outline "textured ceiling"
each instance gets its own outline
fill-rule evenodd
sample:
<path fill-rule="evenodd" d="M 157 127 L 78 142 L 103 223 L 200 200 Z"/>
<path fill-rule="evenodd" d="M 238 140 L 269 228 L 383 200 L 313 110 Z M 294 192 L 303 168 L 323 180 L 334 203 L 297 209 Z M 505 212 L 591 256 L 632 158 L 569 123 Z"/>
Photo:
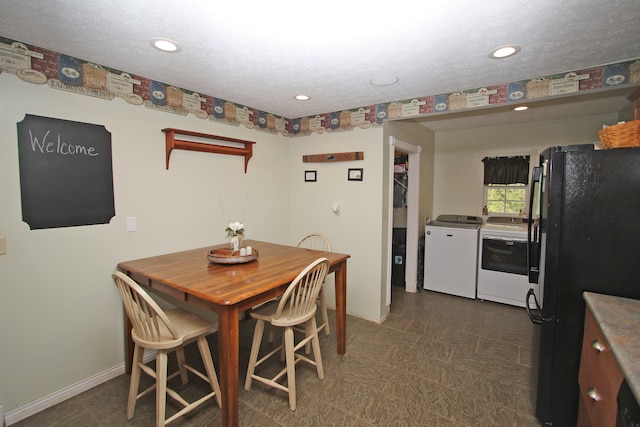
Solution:
<path fill-rule="evenodd" d="M 289 118 L 294 118 L 394 101 L 488 86 L 632 59 L 640 57 L 640 0 L 503 0 L 393 1 L 324 0 L 320 2 L 246 0 L 221 2 L 210 1 L 120 0 L 100 1 L 72 0 L 0 0 L 0 35 L 51 50 Z M 168 54 L 150 48 L 149 39 L 163 37 L 179 41 L 182 52 Z M 500 60 L 489 59 L 488 54 L 493 48 L 510 43 L 522 45 L 522 51 L 516 56 Z M 373 87 L 368 81 L 379 75 L 396 75 L 400 82 L 390 87 Z M 303 103 L 292 98 L 300 92 L 313 98 Z"/>

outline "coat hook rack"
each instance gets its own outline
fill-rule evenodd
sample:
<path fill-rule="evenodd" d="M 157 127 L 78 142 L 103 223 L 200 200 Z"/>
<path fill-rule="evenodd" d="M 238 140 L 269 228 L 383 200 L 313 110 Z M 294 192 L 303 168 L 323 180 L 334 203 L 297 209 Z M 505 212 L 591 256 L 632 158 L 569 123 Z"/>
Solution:
<path fill-rule="evenodd" d="M 197 132 L 182 130 L 171 128 L 166 128 L 161 131 L 165 132 L 166 142 L 166 169 L 169 170 L 169 160 L 172 150 L 175 149 L 232 155 L 236 155 L 244 157 L 244 172 L 246 173 L 249 159 L 252 157 L 252 148 L 255 142 Z M 176 135 L 182 135 L 226 142 L 236 144 L 236 146 L 201 142 L 176 139 Z M 242 147 L 238 146 L 242 143 Z"/>

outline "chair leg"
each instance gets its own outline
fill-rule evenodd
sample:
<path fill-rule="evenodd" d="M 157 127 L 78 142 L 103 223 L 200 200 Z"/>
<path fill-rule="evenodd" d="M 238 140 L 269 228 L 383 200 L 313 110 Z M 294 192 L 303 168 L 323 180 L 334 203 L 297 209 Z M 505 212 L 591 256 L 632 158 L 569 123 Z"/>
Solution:
<path fill-rule="evenodd" d="M 324 329 L 326 335 L 330 335 L 330 329 L 328 315 L 325 298 L 324 291 L 324 287 L 320 288 L 319 296 L 317 302 L 317 306 L 318 310 L 321 314 L 322 322 L 318 330 Z M 311 343 L 307 343 L 305 347 L 305 354 L 310 354 L 311 350 Z"/>
<path fill-rule="evenodd" d="M 144 353 L 144 349 L 136 344 L 134 348 L 134 352 L 132 364 L 132 370 L 131 375 L 129 392 L 127 410 L 127 420 L 131 420 L 134 416 L 141 373 L 140 362 L 141 364 L 143 359 Z"/>
<path fill-rule="evenodd" d="M 215 396 L 219 407 L 221 407 L 221 395 L 220 388 L 215 369 L 211 355 L 210 348 L 207 341 L 205 336 L 200 336 L 197 341 L 198 345 L 205 369 L 207 373 L 208 378 L 213 391 L 215 392 Z"/>
<path fill-rule="evenodd" d="M 251 350 L 248 369 L 247 371 L 245 383 L 245 390 L 250 390 L 252 382 L 252 375 L 254 374 L 262 337 L 264 330 L 264 320 L 257 320 L 256 325 L 254 331 L 254 335 Z"/>
<path fill-rule="evenodd" d="M 183 347 L 178 347 L 175 351 L 176 353 L 179 371 L 180 371 L 180 375 L 182 384 L 187 384 L 188 380 L 187 370 L 185 367 L 186 361 Z"/>
<path fill-rule="evenodd" d="M 286 355 L 287 379 L 289 399 L 290 408 L 293 412 L 296 408 L 296 392 L 295 369 L 295 357 L 294 348 L 295 344 L 294 337 L 294 332 L 292 327 L 286 327 L 284 331 Z"/>
<path fill-rule="evenodd" d="M 281 345 L 280 358 L 280 362 L 286 362 L 286 336 L 284 332 L 285 331 L 283 331 L 281 339 Z"/>
<path fill-rule="evenodd" d="M 326 335 L 330 335 L 330 331 L 328 315 L 324 291 L 324 285 L 320 289 L 319 295 L 319 299 L 318 301 L 320 306 L 319 306 L 321 313 L 323 321 L 323 326 L 322 326 L 324 330 Z"/>
<path fill-rule="evenodd" d="M 314 355 L 314 360 L 316 364 L 318 376 L 320 379 L 324 379 L 324 372 L 322 359 L 319 341 L 315 318 L 311 318 L 307 325 L 307 337 L 309 333 L 313 336 L 312 341 L 311 339 Z"/>
<path fill-rule="evenodd" d="M 160 427 L 165 425 L 166 397 L 167 387 L 167 354 L 165 350 L 158 350 L 156 358 L 156 426 Z"/>

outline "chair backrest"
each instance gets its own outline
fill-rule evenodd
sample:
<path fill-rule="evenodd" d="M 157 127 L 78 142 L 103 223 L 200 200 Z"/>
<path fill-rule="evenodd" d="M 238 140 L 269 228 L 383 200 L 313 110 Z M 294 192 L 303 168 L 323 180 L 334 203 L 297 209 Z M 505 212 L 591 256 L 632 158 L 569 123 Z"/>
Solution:
<path fill-rule="evenodd" d="M 314 316 L 316 309 L 316 301 L 321 288 L 329 269 L 330 265 L 327 258 L 322 257 L 309 264 L 293 281 L 282 296 L 276 311 L 272 319 L 272 323 L 277 326 L 292 326 L 303 322 Z"/>
<path fill-rule="evenodd" d="M 330 252 L 332 251 L 330 242 L 327 237 L 320 233 L 311 233 L 302 238 L 296 245 L 296 246 L 305 248 L 309 249 L 320 250 Z"/>
<path fill-rule="evenodd" d="M 172 323 L 161 308 L 150 296 L 144 289 L 128 276 L 119 271 L 112 274 L 112 277 L 120 293 L 126 313 L 132 325 L 135 335 L 142 340 L 150 342 L 160 342 L 165 341 L 170 338 L 167 334 L 167 330 L 173 339 L 177 339 L 179 334 Z"/>

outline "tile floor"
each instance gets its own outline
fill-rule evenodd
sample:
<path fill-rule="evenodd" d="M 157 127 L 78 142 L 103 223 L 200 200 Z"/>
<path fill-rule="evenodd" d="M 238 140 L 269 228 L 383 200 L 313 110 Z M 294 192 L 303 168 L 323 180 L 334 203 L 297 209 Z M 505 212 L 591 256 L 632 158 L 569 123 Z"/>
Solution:
<path fill-rule="evenodd" d="M 336 355 L 335 335 L 320 335 L 326 378 L 319 381 L 313 366 L 297 364 L 298 407 L 295 413 L 289 410 L 286 394 L 254 382 L 251 391 L 244 391 L 243 387 L 254 322 L 248 319 L 241 322 L 239 421 L 241 426 L 452 426 L 540 426 L 533 414 L 535 386 L 534 327 L 523 309 L 490 302 L 472 300 L 426 291 L 410 294 L 401 288 L 393 287 L 391 315 L 382 325 L 347 316 L 347 355 Z M 16 427 L 51 426 L 152 426 L 154 422 L 154 396 L 150 395 L 138 401 L 134 419 L 127 421 L 125 415 L 129 376 L 123 375 L 15 424 Z M 220 409 L 208 401 L 191 415 L 169 424 L 176 427 L 220 425 Z M 184 389 L 186 394 L 202 392 L 205 388 L 201 381 L 194 377 Z M 215 361 L 217 352 L 216 335 L 209 338 Z M 195 348 L 186 353 L 188 360 L 197 360 L 198 353 Z M 176 411 L 170 402 L 168 412 Z"/>

